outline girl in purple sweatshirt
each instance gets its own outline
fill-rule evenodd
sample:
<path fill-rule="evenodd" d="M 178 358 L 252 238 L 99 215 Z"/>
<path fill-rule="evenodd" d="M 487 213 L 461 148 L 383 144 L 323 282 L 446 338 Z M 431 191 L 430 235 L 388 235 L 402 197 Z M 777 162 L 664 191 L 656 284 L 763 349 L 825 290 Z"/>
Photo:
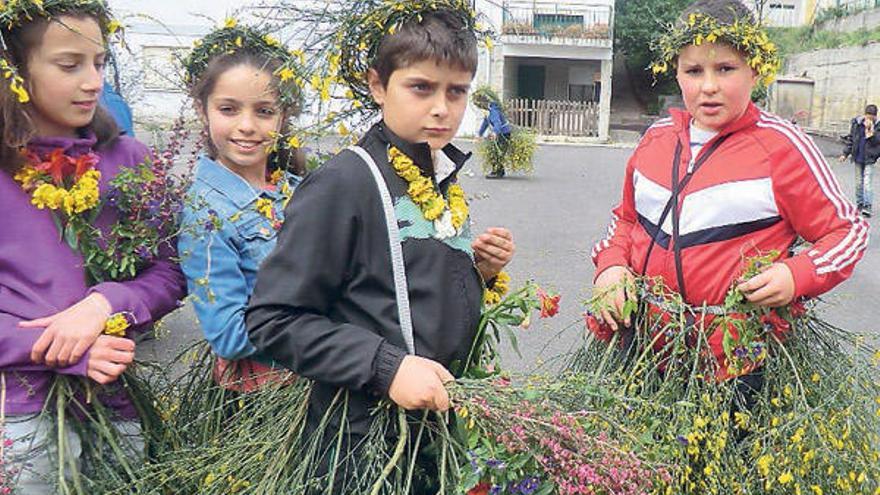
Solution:
<path fill-rule="evenodd" d="M 20 494 L 48 494 L 56 491 L 52 480 L 57 478 L 55 439 L 52 422 L 40 415 L 56 374 L 82 376 L 104 385 L 115 382 L 134 358 L 135 345 L 132 337 L 175 308 L 185 291 L 185 281 L 178 267 L 165 255 L 150 262 L 132 278 L 122 282 L 104 282 L 89 286 L 82 255 L 61 237 L 57 221 L 45 203 L 60 200 L 49 195 L 38 201 L 39 191 L 26 191 L 21 175 L 35 164 L 70 159 L 70 163 L 88 164 L 101 174 L 97 180 L 100 198 L 105 199 L 110 182 L 122 168 L 139 164 L 149 155 L 144 144 L 120 135 L 109 116 L 97 106 L 102 86 L 106 35 L 114 29 L 104 1 L 24 0 L 8 7 L 1 30 L 0 70 L 6 72 L 0 92 L 0 260 L 0 467 L 0 479 Z M 117 429 L 137 438 L 141 430 L 135 412 L 123 390 L 101 398 L 101 403 L 116 411 Z M 124 337 L 103 334 L 109 317 L 124 314 L 130 325 Z M 119 217 L 119 212 L 105 203 L 92 224 L 105 232 Z M 66 428 L 67 459 L 79 457 L 81 440 L 72 428 Z M 84 206 L 72 200 L 63 207 L 75 210 Z"/>

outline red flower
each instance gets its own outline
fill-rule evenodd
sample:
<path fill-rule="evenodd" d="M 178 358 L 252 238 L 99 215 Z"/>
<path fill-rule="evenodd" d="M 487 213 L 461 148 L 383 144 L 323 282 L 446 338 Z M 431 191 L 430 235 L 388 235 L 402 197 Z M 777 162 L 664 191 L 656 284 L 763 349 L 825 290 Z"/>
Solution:
<path fill-rule="evenodd" d="M 90 170 L 96 165 L 98 161 L 98 157 L 93 153 L 89 153 L 79 156 L 75 161 L 75 173 L 77 179 Z"/>
<path fill-rule="evenodd" d="M 491 485 L 486 482 L 482 482 L 471 488 L 467 493 L 467 495 L 488 495 Z"/>
<path fill-rule="evenodd" d="M 780 340 L 785 339 L 791 328 L 791 324 L 774 310 L 772 310 L 766 315 L 762 316 L 760 320 L 765 326 L 769 326 L 774 335 Z"/>
<path fill-rule="evenodd" d="M 802 316 L 806 313 L 806 309 L 805 305 L 803 301 L 797 300 L 799 301 L 792 302 L 789 306 L 789 311 L 792 318 L 798 318 Z"/>
<path fill-rule="evenodd" d="M 606 322 L 601 322 L 591 313 L 587 312 L 584 316 L 586 325 L 589 331 L 591 331 L 600 341 L 608 342 L 612 339 L 614 332 L 612 328 Z"/>
<path fill-rule="evenodd" d="M 64 154 L 64 149 L 57 148 L 51 152 L 47 160 L 35 165 L 35 169 L 48 173 L 52 176 L 53 180 L 56 185 L 61 185 L 63 180 L 64 176 L 68 175 L 75 170 L 71 158 Z"/>
<path fill-rule="evenodd" d="M 540 300 L 541 307 L 540 318 L 554 317 L 558 312 L 559 310 L 559 302 L 561 298 L 561 295 L 550 296 L 540 289 L 539 288 L 537 293 Z"/>

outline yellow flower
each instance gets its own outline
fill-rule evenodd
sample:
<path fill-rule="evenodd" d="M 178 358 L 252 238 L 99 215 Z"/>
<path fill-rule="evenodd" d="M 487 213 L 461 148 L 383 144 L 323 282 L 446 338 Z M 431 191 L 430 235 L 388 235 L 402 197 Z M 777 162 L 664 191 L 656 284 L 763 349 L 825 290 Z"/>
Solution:
<path fill-rule="evenodd" d="M 295 149 L 300 148 L 302 147 L 302 143 L 300 141 L 298 136 L 290 136 L 287 140 L 287 147 L 291 149 Z"/>
<path fill-rule="evenodd" d="M 750 414 L 737 411 L 734 414 L 734 418 L 737 428 L 744 430 L 748 429 L 749 426 Z"/>
<path fill-rule="evenodd" d="M 824 493 L 821 487 L 817 485 L 811 485 L 811 489 L 814 495 L 824 495 Z"/>
<path fill-rule="evenodd" d="M 275 169 L 270 176 L 270 181 L 272 185 L 278 185 L 280 181 L 281 181 L 283 177 L 283 173 L 281 169 Z"/>
<path fill-rule="evenodd" d="M 280 41 L 268 34 L 267 34 L 263 36 L 263 41 L 268 45 L 272 47 L 275 47 L 280 46 Z"/>
<path fill-rule="evenodd" d="M 234 44 L 239 48 L 243 46 L 243 40 L 241 36 L 238 36 L 235 40 Z"/>
<path fill-rule="evenodd" d="M 494 45 L 491 37 L 487 35 L 484 39 L 484 43 L 486 47 L 489 51 L 493 50 Z"/>
<path fill-rule="evenodd" d="M 256 204 L 256 209 L 261 215 L 270 220 L 274 220 L 274 212 L 273 203 L 271 199 L 265 198 L 258 198 Z"/>
<path fill-rule="evenodd" d="M 792 474 L 788 471 L 787 471 L 783 473 L 776 479 L 778 480 L 780 484 L 784 485 L 790 483 L 793 479 L 793 478 Z"/>
<path fill-rule="evenodd" d="M 346 127 L 344 123 L 340 123 L 338 126 L 337 130 L 340 136 L 346 136 L 350 133 L 349 132 L 348 128 Z"/>
<path fill-rule="evenodd" d="M 461 229 L 467 219 L 469 212 L 464 192 L 460 185 L 454 184 L 450 186 L 448 193 L 448 201 L 452 216 L 452 221 L 453 225 L 457 231 Z"/>
<path fill-rule="evenodd" d="M 446 208 L 446 202 L 438 195 L 436 195 L 425 203 L 425 209 L 422 211 L 426 219 L 432 221 L 440 218 Z"/>
<path fill-rule="evenodd" d="M 41 173 L 32 167 L 25 167 L 14 175 L 14 180 L 20 183 L 23 189 L 27 190 L 31 187 L 33 180 Z"/>
<path fill-rule="evenodd" d="M 663 73 L 667 72 L 668 68 L 668 66 L 666 62 L 661 62 L 663 63 L 654 63 L 651 68 L 653 73 L 656 74 Z"/>
<path fill-rule="evenodd" d="M 12 93 L 16 95 L 19 103 L 24 104 L 30 102 L 30 97 L 28 92 L 24 87 L 21 78 L 15 76 L 10 83 L 10 89 Z"/>
<path fill-rule="evenodd" d="M 758 470 L 761 475 L 765 477 L 769 475 L 769 468 L 771 463 L 773 459 L 772 455 L 769 454 L 765 454 L 757 459 L 757 464 Z"/>
<path fill-rule="evenodd" d="M 112 35 L 116 33 L 121 27 L 121 24 L 118 20 L 114 19 L 108 24 L 107 28 L 108 32 Z"/>
<path fill-rule="evenodd" d="M 283 67 L 278 73 L 279 78 L 282 82 L 286 82 L 294 77 L 294 71 L 288 67 Z"/>
<path fill-rule="evenodd" d="M 234 28 L 237 26 L 237 20 L 231 17 L 230 17 L 225 20 L 224 27 L 229 29 Z"/>
<path fill-rule="evenodd" d="M 119 337 L 125 337 L 125 330 L 130 326 L 127 317 L 122 313 L 116 313 L 109 318 L 105 323 L 103 333 L 107 335 Z"/>

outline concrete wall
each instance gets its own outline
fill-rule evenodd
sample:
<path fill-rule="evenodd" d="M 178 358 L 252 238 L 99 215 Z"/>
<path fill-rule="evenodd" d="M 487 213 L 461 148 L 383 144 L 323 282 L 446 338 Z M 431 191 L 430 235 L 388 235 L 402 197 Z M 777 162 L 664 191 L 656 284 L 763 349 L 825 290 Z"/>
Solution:
<path fill-rule="evenodd" d="M 880 65 L 880 44 L 828 50 L 820 50 L 790 56 L 786 62 L 784 73 L 796 76 L 802 76 L 814 81 L 814 87 L 811 114 L 807 126 L 830 133 L 843 133 L 848 131 L 848 122 L 854 116 L 863 112 L 865 105 L 869 103 L 880 103 L 880 73 L 876 70 Z"/>
<path fill-rule="evenodd" d="M 837 19 L 830 20 L 819 25 L 819 29 L 841 32 L 852 32 L 861 29 L 871 29 L 880 26 L 880 8 L 875 8 Z"/>

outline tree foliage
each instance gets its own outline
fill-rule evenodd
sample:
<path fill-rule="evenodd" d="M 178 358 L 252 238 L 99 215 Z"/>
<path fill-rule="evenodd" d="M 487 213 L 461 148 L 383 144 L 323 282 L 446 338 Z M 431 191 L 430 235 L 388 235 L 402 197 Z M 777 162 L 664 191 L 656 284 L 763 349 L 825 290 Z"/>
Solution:
<path fill-rule="evenodd" d="M 646 80 L 650 78 L 647 69 L 653 57 L 650 48 L 651 41 L 665 26 L 674 21 L 692 0 L 616 0 L 615 31 L 615 49 L 626 57 L 626 64 L 629 70 L 636 74 L 642 74 Z"/>

